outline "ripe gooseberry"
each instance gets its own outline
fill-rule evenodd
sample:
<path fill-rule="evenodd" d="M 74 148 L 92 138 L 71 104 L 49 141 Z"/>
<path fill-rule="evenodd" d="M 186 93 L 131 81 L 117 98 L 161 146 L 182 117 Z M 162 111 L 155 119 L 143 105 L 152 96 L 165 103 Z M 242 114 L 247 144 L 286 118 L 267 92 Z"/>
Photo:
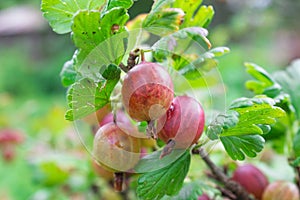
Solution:
<path fill-rule="evenodd" d="M 143 147 L 148 147 L 150 148 L 155 146 L 156 142 L 156 141 L 150 138 L 146 138 L 143 133 L 140 133 L 137 128 L 137 127 L 134 126 L 129 118 L 122 110 L 118 110 L 116 113 L 116 124 L 121 123 L 124 125 L 131 127 L 131 129 L 135 129 L 131 134 L 140 140 L 142 148 Z M 100 127 L 105 125 L 106 124 L 113 122 L 114 121 L 113 117 L 114 119 L 113 113 L 109 113 L 104 117 L 100 123 L 99 122 Z M 126 130 L 125 131 L 126 133 Z"/>
<path fill-rule="evenodd" d="M 122 98 L 123 104 L 129 116 L 137 121 L 145 121 L 149 122 L 157 119 L 163 115 L 169 107 L 173 98 L 173 84 L 171 78 L 166 70 L 161 66 L 155 63 L 147 62 L 142 62 L 135 66 L 129 71 L 125 77 L 122 88 Z"/>
<path fill-rule="evenodd" d="M 24 137 L 22 133 L 16 130 L 10 129 L 4 129 L 0 130 L 0 151 L 2 151 L 2 156 L 5 161 L 12 161 L 15 157 L 15 146 L 18 144 L 22 143 L 24 139 Z"/>
<path fill-rule="evenodd" d="M 204 193 L 200 196 L 199 196 L 197 200 L 210 200 L 210 197 L 206 194 Z"/>
<path fill-rule="evenodd" d="M 116 113 L 116 121 L 117 125 L 119 123 L 123 123 L 128 125 L 131 126 L 132 124 L 130 120 L 122 110 L 118 110 Z M 114 114 L 112 113 L 110 113 L 105 116 L 104 117 L 100 122 L 100 124 L 99 122 L 100 127 L 106 124 L 114 121 Z"/>
<path fill-rule="evenodd" d="M 275 181 L 267 186 L 263 193 L 262 198 L 262 200 L 299 200 L 300 198 L 299 191 L 296 185 L 293 183 L 286 181 Z"/>
<path fill-rule="evenodd" d="M 100 109 L 95 112 L 90 114 L 83 118 L 84 121 L 90 125 L 98 125 L 100 121 L 102 121 L 105 116 L 109 113 L 111 112 L 111 105 L 109 104 L 107 104 Z"/>
<path fill-rule="evenodd" d="M 192 144 L 196 143 L 202 134 L 204 128 L 205 122 L 205 118 L 203 109 L 199 102 L 197 102 L 194 98 L 187 96 L 177 96 L 172 102 L 172 103 L 166 114 L 157 121 L 158 137 L 166 143 L 168 143 L 171 139 L 175 143 L 173 148 L 179 149 L 189 148 Z"/>
<path fill-rule="evenodd" d="M 231 179 L 237 182 L 243 187 L 245 188 L 245 190 L 254 195 L 257 199 L 261 199 L 265 188 L 268 186 L 268 180 L 266 176 L 256 167 L 253 165 L 249 164 L 245 164 L 240 166 L 235 170 Z"/>
<path fill-rule="evenodd" d="M 99 164 L 96 162 L 98 161 L 92 160 L 92 167 L 95 173 L 99 176 L 103 178 L 108 181 L 109 181 L 113 180 L 114 176 L 114 174 L 112 172 L 105 169 Z"/>
<path fill-rule="evenodd" d="M 95 160 L 102 166 L 106 169 L 113 172 L 125 172 L 133 168 L 138 162 L 140 158 L 140 143 L 139 139 L 133 136 L 132 133 L 136 130 L 125 124 L 120 123 L 116 124 L 112 122 L 99 128 L 96 134 L 94 139 L 93 150 L 93 155 Z"/>

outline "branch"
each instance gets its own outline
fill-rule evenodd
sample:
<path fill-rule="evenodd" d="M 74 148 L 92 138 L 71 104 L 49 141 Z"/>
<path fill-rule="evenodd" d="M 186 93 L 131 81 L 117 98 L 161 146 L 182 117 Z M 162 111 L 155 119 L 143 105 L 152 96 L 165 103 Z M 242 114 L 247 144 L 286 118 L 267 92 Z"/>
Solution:
<path fill-rule="evenodd" d="M 222 196 L 226 197 L 232 200 L 237 200 L 236 196 L 230 191 L 226 189 L 219 186 L 216 187 L 216 188 L 221 191 Z"/>
<path fill-rule="evenodd" d="M 295 172 L 296 176 L 296 183 L 299 190 L 300 190 L 300 167 L 295 167 L 296 174 Z"/>
<path fill-rule="evenodd" d="M 127 66 L 122 63 L 119 64 L 119 67 L 126 73 L 131 69 L 137 64 L 136 59 L 137 58 L 140 56 L 141 56 L 141 60 L 143 61 L 145 60 L 144 56 L 144 52 L 142 51 L 138 48 L 134 50 L 129 53 L 129 56 L 127 60 Z"/>
<path fill-rule="evenodd" d="M 237 198 L 238 199 L 248 200 L 252 200 L 254 199 L 250 197 L 250 195 L 241 185 L 227 177 L 223 171 L 214 164 L 210 158 L 209 158 L 207 153 L 201 148 L 197 149 L 194 149 L 193 152 L 195 154 L 199 154 L 206 164 L 210 169 L 215 176 L 217 180 L 224 184 L 225 188 L 232 192 Z"/>

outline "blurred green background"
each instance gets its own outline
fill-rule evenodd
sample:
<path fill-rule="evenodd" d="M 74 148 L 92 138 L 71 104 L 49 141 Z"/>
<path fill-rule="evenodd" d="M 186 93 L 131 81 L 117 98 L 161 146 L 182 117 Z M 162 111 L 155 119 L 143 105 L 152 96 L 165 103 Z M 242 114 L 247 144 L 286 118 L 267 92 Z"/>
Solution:
<path fill-rule="evenodd" d="M 0 131 L 11 130 L 20 133 L 24 139 L 22 143 L 14 145 L 15 157 L 9 161 L 0 155 L 0 200 L 15 199 L 99 199 L 98 194 L 103 199 L 121 199 L 122 197 L 111 192 L 110 184 L 102 178 L 97 178 L 93 169 L 90 156 L 81 143 L 74 129 L 73 124 L 64 120 L 64 113 L 67 108 L 65 97 L 66 89 L 61 86 L 59 74 L 64 62 L 70 59 L 75 49 L 69 35 L 57 35 L 53 33 L 39 11 L 40 1 L 36 0 L 12 0 L 0 2 Z M 254 62 L 264 67 L 271 72 L 283 68 L 296 58 L 300 58 L 300 12 L 300 2 L 291 0 L 282 1 L 278 0 L 254 0 L 250 1 L 230 0 L 218 0 L 214 1 L 204 1 L 205 4 L 213 5 L 216 13 L 214 20 L 209 28 L 209 38 L 214 46 L 229 46 L 232 52 L 219 59 L 219 67 L 226 89 L 226 94 L 228 101 L 248 94 L 243 84 L 247 77 L 243 65 L 245 61 Z M 151 0 L 141 0 L 136 2 L 134 6 L 130 11 L 131 17 L 149 10 L 152 4 Z"/>

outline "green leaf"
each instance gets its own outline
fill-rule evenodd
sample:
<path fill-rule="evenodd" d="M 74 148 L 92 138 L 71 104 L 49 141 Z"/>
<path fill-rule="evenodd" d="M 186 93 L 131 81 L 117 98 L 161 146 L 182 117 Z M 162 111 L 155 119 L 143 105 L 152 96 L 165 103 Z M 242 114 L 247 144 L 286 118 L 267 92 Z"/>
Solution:
<path fill-rule="evenodd" d="M 195 80 L 201 78 L 205 73 L 210 71 L 214 68 L 216 67 L 218 62 L 214 59 L 212 59 L 210 54 L 203 54 L 203 56 L 198 59 L 195 60 L 190 62 L 186 65 L 185 66 L 177 63 L 176 61 L 174 65 L 176 67 L 183 68 L 179 70 L 178 69 L 179 74 L 183 75 L 186 79 L 191 80 Z"/>
<path fill-rule="evenodd" d="M 298 157 L 290 164 L 294 167 L 299 167 L 300 165 L 300 157 Z"/>
<path fill-rule="evenodd" d="M 62 184 L 66 181 L 70 174 L 69 173 L 66 169 L 64 169 L 58 165 L 55 161 L 44 161 L 33 167 L 37 168 L 35 169 L 34 180 L 46 186 L 56 186 L 60 184 Z"/>
<path fill-rule="evenodd" d="M 68 61 L 64 64 L 64 65 L 61 72 L 60 73 L 61 81 L 63 86 L 67 87 L 73 84 L 76 80 L 77 74 L 74 68 L 74 61 L 72 60 Z"/>
<path fill-rule="evenodd" d="M 211 21 L 214 15 L 214 11 L 212 6 L 199 6 L 202 4 L 202 0 L 183 0 L 185 1 L 180 0 L 176 0 L 173 5 L 173 7 L 180 8 L 183 10 L 185 14 L 184 21 L 181 26 L 181 28 L 190 27 L 192 26 L 207 27 Z"/>
<path fill-rule="evenodd" d="M 281 108 L 274 106 L 275 102 L 270 101 L 273 99 L 263 98 L 254 98 L 250 100 L 252 104 L 246 107 L 245 105 L 240 104 L 240 107 L 236 107 L 237 102 L 234 102 L 230 109 L 236 111 L 239 115 L 238 119 L 238 123 L 233 127 L 227 128 L 223 126 L 224 130 L 221 135 L 225 136 L 253 134 L 263 134 L 265 131 L 261 129 L 266 127 L 261 125 L 271 125 L 276 123 L 276 118 L 285 117 L 285 112 Z M 246 102 L 251 99 L 246 99 L 242 98 L 244 99 L 239 99 L 238 103 Z"/>
<path fill-rule="evenodd" d="M 169 9 L 165 9 L 155 12 L 150 12 L 144 20 L 142 24 L 142 28 L 143 28 L 149 32 L 160 36 L 168 35 L 169 34 L 179 30 L 179 27 L 181 23 L 181 20 L 184 14 L 182 10 L 181 9 L 177 9 L 167 8 Z"/>
<path fill-rule="evenodd" d="M 294 106 L 299 105 L 296 103 L 292 104 L 292 98 L 295 103 L 298 98 L 297 93 L 294 92 L 296 88 L 290 89 L 290 88 L 298 84 L 296 79 L 297 75 L 295 76 L 295 80 L 290 82 L 291 79 L 285 71 L 277 72 L 273 77 L 261 67 L 255 64 L 251 63 L 245 63 L 246 68 L 248 73 L 253 76 L 257 80 L 250 80 L 246 82 L 246 87 L 250 90 L 257 94 L 263 94 L 274 99 L 276 102 L 276 106 L 277 106 L 285 110 L 290 121 L 294 121 L 295 115 L 295 110 Z M 284 79 L 289 81 L 291 84 L 286 85 Z M 291 72 L 293 75 L 298 73 L 296 68 L 295 72 Z M 294 97 L 290 96 L 290 94 L 297 94 Z M 280 81 L 276 80 L 276 76 L 280 77 L 279 79 Z M 283 89 L 282 85 L 284 85 L 288 89 Z M 299 92 L 300 90 L 300 82 L 299 84 Z"/>
<path fill-rule="evenodd" d="M 129 17 L 125 9 L 121 8 L 116 8 L 107 12 L 100 20 L 100 13 L 96 11 L 84 11 L 80 12 L 75 16 L 74 21 L 72 27 L 73 34 L 73 38 L 75 45 L 79 48 L 87 50 L 91 50 L 98 45 L 103 41 L 107 39 L 111 36 L 120 32 L 125 31 L 124 25 L 128 21 Z M 114 25 L 119 26 L 118 30 L 114 31 L 112 30 Z"/>
<path fill-rule="evenodd" d="M 207 33 L 208 34 L 206 29 L 198 27 L 189 27 L 172 34 L 164 37 L 155 43 L 152 47 L 154 54 L 155 59 L 161 62 L 165 59 L 169 58 L 171 61 L 170 65 L 188 80 L 195 80 L 200 78 L 206 73 L 217 66 L 217 62 L 214 58 L 222 55 L 229 51 L 229 49 L 225 47 L 219 47 L 214 49 L 208 50 L 212 46 L 206 37 Z"/>
<path fill-rule="evenodd" d="M 116 65 L 110 64 L 105 70 L 102 75 L 104 77 L 97 82 L 92 79 L 88 78 L 84 78 L 77 82 L 72 85 L 68 91 L 67 98 L 70 109 L 66 112 L 65 117 L 66 119 L 71 121 L 75 120 L 80 119 L 96 111 L 104 106 L 110 102 L 110 96 L 115 86 L 119 80 L 121 71 Z"/>
<path fill-rule="evenodd" d="M 270 74 L 266 72 L 263 68 L 253 63 L 245 63 L 246 68 L 248 73 L 253 76 L 256 80 L 251 80 L 246 82 L 246 86 L 248 89 L 252 91 L 256 94 L 264 94 L 268 96 L 269 97 L 273 98 L 280 94 L 280 93 L 282 89 L 280 85 L 272 78 Z"/>
<path fill-rule="evenodd" d="M 255 104 L 264 104 L 275 105 L 275 101 L 271 98 L 266 97 L 265 95 L 257 95 L 256 97 L 252 98 L 239 98 L 233 101 L 230 106 L 230 109 L 238 109 L 247 108 L 253 106 Z"/>
<path fill-rule="evenodd" d="M 300 73 L 300 59 L 294 61 L 291 65 L 284 70 L 274 73 L 274 78 L 282 87 L 283 91 L 289 95 L 291 99 L 291 102 L 296 111 L 297 117 L 299 120 L 300 118 L 300 106 L 299 102 L 300 96 L 300 79 L 299 81 Z"/>
<path fill-rule="evenodd" d="M 293 139 L 293 148 L 294 154 L 296 157 L 300 157 L 300 128 L 297 133 Z"/>
<path fill-rule="evenodd" d="M 179 27 L 182 22 L 184 16 L 184 12 L 179 8 L 171 8 L 172 2 L 175 0 L 156 0 L 154 3 L 150 12 L 143 21 L 142 26 L 144 29 L 154 34 L 156 34 L 160 36 L 165 35 L 167 35 L 176 31 L 179 30 Z"/>
<path fill-rule="evenodd" d="M 182 24 L 187 25 L 184 27 L 191 26 L 195 26 L 193 25 L 188 25 L 193 19 L 194 13 L 200 6 L 202 4 L 202 0 L 183 0 L 185 1 L 179 0 L 175 0 L 173 7 L 177 8 L 181 8 L 184 12 L 185 14 L 184 23 Z"/>
<path fill-rule="evenodd" d="M 199 27 L 190 27 L 188 28 L 182 29 L 168 36 L 163 37 L 152 46 L 152 47 L 154 51 L 161 50 L 165 51 L 170 54 L 170 53 L 179 55 L 187 51 L 188 50 L 192 51 L 191 47 L 192 45 L 196 45 L 196 47 L 193 47 L 199 49 L 201 54 L 203 53 L 210 48 L 211 45 L 209 41 L 206 37 L 208 35 L 208 31 L 206 29 Z"/>
<path fill-rule="evenodd" d="M 105 13 L 104 14 L 101 19 L 101 29 L 103 33 L 106 37 L 109 37 L 118 33 L 125 31 L 125 25 L 129 18 L 129 16 L 126 9 L 118 7 L 116 8 L 114 8 Z M 112 30 L 114 25 L 115 27 L 116 25 L 119 26 L 118 29 L 114 30 Z"/>
<path fill-rule="evenodd" d="M 270 131 L 266 134 L 263 135 L 264 139 L 267 141 L 270 146 L 276 153 L 280 154 L 284 154 L 288 138 L 286 137 L 287 131 L 287 124 L 280 122 L 286 120 L 284 119 L 280 119 L 276 124 L 272 125 L 272 127 Z"/>
<path fill-rule="evenodd" d="M 270 132 L 271 130 L 271 126 L 270 125 L 262 124 L 258 124 L 257 126 L 261 129 L 263 133 L 261 134 L 266 134 Z"/>
<path fill-rule="evenodd" d="M 134 169 L 136 173 L 142 173 L 155 171 L 165 167 L 169 165 L 179 158 L 185 153 L 185 149 L 174 149 L 169 155 L 164 157 L 160 159 L 160 157 L 162 150 L 156 151 L 143 157 L 135 167 Z"/>
<path fill-rule="evenodd" d="M 264 146 L 265 141 L 264 140 L 260 135 L 239 135 L 241 136 L 236 136 L 222 137 L 220 138 L 223 145 L 226 151 L 230 157 L 234 160 L 244 160 L 246 155 L 249 157 L 256 157 L 257 153 L 261 152 Z"/>
<path fill-rule="evenodd" d="M 217 57 L 225 55 L 225 54 L 230 52 L 230 49 L 227 47 L 217 47 L 212 49 L 209 51 L 209 52 L 213 54 L 216 58 Z"/>
<path fill-rule="evenodd" d="M 120 7 L 122 8 L 129 9 L 133 4 L 133 0 L 108 0 L 107 3 L 105 10 L 107 11 L 112 9 L 116 7 Z"/>
<path fill-rule="evenodd" d="M 102 6 L 105 2 L 104 0 L 42 0 L 41 10 L 42 10 L 44 17 L 48 20 L 50 25 L 55 32 L 61 34 L 67 33 L 71 31 L 71 26 L 72 20 L 75 15 L 78 11 L 87 10 L 91 11 L 92 10 L 100 10 Z"/>
<path fill-rule="evenodd" d="M 100 12 L 96 11 L 80 11 L 82 12 L 78 12 L 74 18 L 72 26 L 72 32 L 73 30 L 72 38 L 76 46 L 77 47 L 81 49 L 86 49 L 90 50 L 94 48 L 102 41 L 106 39 L 106 38 L 102 32 L 101 24 L 100 19 Z"/>
<path fill-rule="evenodd" d="M 166 195 L 173 195 L 177 194 L 182 187 L 185 178 L 189 169 L 190 162 L 191 158 L 189 151 L 186 151 L 183 155 L 174 162 L 168 166 L 158 170 L 143 174 L 139 177 L 138 181 L 137 194 L 140 199 L 152 199 L 150 200 L 160 199 Z"/>
<path fill-rule="evenodd" d="M 96 12 L 84 11 L 80 12 L 75 16 L 73 25 L 72 26 L 73 35 L 72 36 L 75 44 L 79 49 L 75 59 L 76 61 L 76 70 L 86 76 L 90 76 L 87 74 L 94 74 L 98 72 L 100 67 L 113 63 L 117 65 L 120 63 L 123 57 L 126 50 L 126 39 L 128 35 L 125 28 L 125 24 L 129 17 L 125 8 L 114 8 L 104 14 L 102 18 L 100 18 L 100 13 Z"/>
<path fill-rule="evenodd" d="M 211 140 L 215 140 L 220 138 L 227 152 L 231 157 L 233 159 L 243 160 L 245 158 L 245 154 L 250 157 L 255 157 L 257 152 L 261 151 L 263 147 L 264 139 L 260 135 L 268 133 L 270 130 L 270 125 L 275 124 L 277 119 L 285 116 L 285 112 L 281 108 L 274 106 L 276 102 L 272 99 L 265 96 L 257 96 L 253 98 L 241 98 L 233 101 L 228 111 L 224 114 L 217 116 L 213 123 L 209 125 L 206 133 Z"/>
<path fill-rule="evenodd" d="M 202 195 L 202 190 L 201 186 L 203 186 L 197 182 L 192 182 L 188 183 L 185 183 L 181 190 L 180 191 L 176 196 L 168 197 L 170 196 L 163 196 L 165 197 L 161 200 L 181 200 L 186 199 L 193 200 L 197 200 L 200 195 Z"/>
<path fill-rule="evenodd" d="M 290 121 L 294 121 L 296 116 L 296 112 L 295 108 L 297 105 L 296 103 L 295 107 L 292 102 L 291 97 L 290 95 L 284 92 L 281 92 L 278 96 L 277 95 L 275 99 L 276 101 L 276 106 L 280 107 L 281 108 L 286 111 L 287 114 L 289 115 Z"/>
<path fill-rule="evenodd" d="M 223 127 L 221 123 L 213 122 L 215 123 L 210 124 L 207 128 L 206 132 L 205 132 L 209 139 L 211 140 L 215 140 L 219 139 L 219 134 L 221 134 L 223 130 Z"/>
<path fill-rule="evenodd" d="M 190 23 L 187 24 L 187 26 L 196 26 L 207 27 L 210 23 L 212 20 L 214 16 L 214 10 L 212 6 L 204 6 L 206 5 L 200 7 L 200 8 L 195 15 L 193 19 Z"/>
<path fill-rule="evenodd" d="M 169 7 L 172 2 L 174 2 L 174 0 L 154 0 L 154 4 L 152 5 L 151 12 L 158 12 L 164 8 L 165 8 Z"/>
<path fill-rule="evenodd" d="M 253 134 L 262 134 L 265 132 L 262 128 L 266 129 L 266 127 L 261 125 L 271 125 L 276 123 L 276 118 L 280 118 L 285 116 L 285 112 L 281 108 L 274 106 L 275 102 L 271 98 L 260 96 L 258 96 L 250 99 L 246 98 L 242 98 L 238 99 L 231 104 L 230 109 L 231 111 L 235 111 L 237 114 L 233 117 L 238 117 L 238 121 L 234 122 L 237 123 L 232 126 L 228 126 L 225 119 L 223 126 L 223 131 L 220 135 L 221 137 L 232 136 L 246 135 Z"/>

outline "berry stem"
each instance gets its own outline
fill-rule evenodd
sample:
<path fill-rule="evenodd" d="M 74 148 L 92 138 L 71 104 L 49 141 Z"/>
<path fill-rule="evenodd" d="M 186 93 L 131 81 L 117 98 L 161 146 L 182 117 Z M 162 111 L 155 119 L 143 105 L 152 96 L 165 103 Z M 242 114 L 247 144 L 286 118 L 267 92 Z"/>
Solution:
<path fill-rule="evenodd" d="M 193 154 L 199 154 L 200 156 L 206 164 L 210 169 L 215 176 L 217 180 L 224 184 L 225 188 L 232 192 L 237 198 L 237 199 L 252 200 L 254 199 L 252 198 L 251 198 L 249 194 L 241 185 L 227 177 L 225 173 L 212 162 L 208 155 L 203 148 L 198 148 L 200 149 L 193 149 Z"/>
<path fill-rule="evenodd" d="M 145 59 L 144 50 L 141 49 L 140 51 L 141 61 L 144 62 L 145 62 Z"/>
<path fill-rule="evenodd" d="M 156 140 L 157 138 L 157 134 L 155 124 L 155 120 L 152 120 L 148 122 L 148 125 L 146 130 L 147 132 L 147 136 L 150 138 L 152 138 Z"/>
<path fill-rule="evenodd" d="M 124 174 L 123 172 L 115 172 L 114 175 L 114 187 L 115 191 L 120 192 L 124 191 L 123 190 L 123 186 Z"/>
<path fill-rule="evenodd" d="M 119 66 L 126 74 L 129 70 L 127 66 L 126 66 L 122 63 L 120 63 Z"/>
<path fill-rule="evenodd" d="M 115 109 L 113 112 L 113 120 L 114 124 L 117 124 L 117 114 Z"/>
<path fill-rule="evenodd" d="M 165 156 L 169 154 L 173 151 L 174 147 L 176 144 L 175 140 L 171 139 L 170 139 L 165 147 L 164 147 L 160 156 L 160 160 L 161 159 Z"/>
<path fill-rule="evenodd" d="M 119 66 L 126 74 L 130 69 L 131 69 L 137 64 L 136 62 L 136 58 L 138 57 L 140 53 L 140 49 L 138 48 L 134 50 L 129 53 L 129 56 L 127 60 L 127 66 L 124 65 L 126 64 L 120 63 Z"/>
<path fill-rule="evenodd" d="M 207 143 L 211 141 L 205 134 L 204 136 L 202 136 L 200 140 L 198 142 L 193 148 L 193 149 L 197 149 L 207 144 Z"/>

